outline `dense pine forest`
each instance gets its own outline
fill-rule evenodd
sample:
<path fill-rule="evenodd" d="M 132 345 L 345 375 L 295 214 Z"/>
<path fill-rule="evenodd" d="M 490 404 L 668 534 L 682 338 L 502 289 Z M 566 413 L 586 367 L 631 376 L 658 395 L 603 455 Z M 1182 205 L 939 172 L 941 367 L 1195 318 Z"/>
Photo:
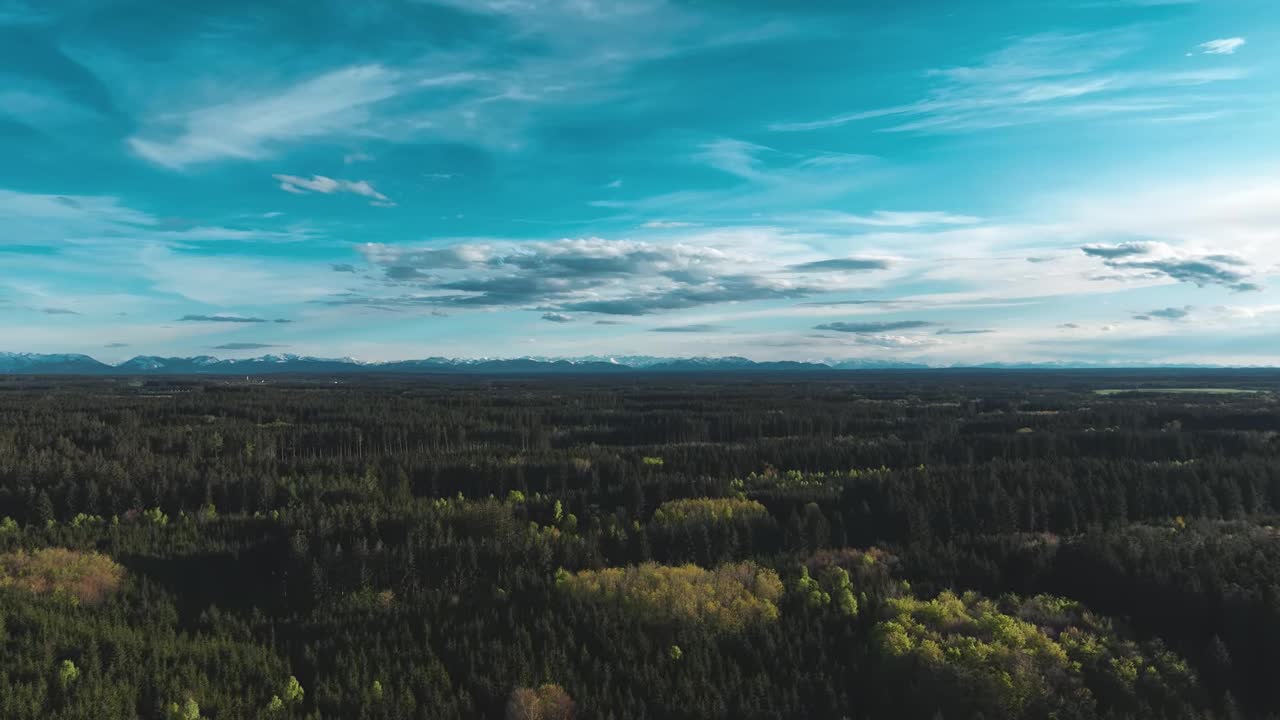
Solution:
<path fill-rule="evenodd" d="M 924 718 L 1280 718 L 1280 375 L 1263 372 L 955 372 L 854 372 L 815 376 L 490 378 L 13 378 L 0 380 L 0 718 L 352 718 Z"/>

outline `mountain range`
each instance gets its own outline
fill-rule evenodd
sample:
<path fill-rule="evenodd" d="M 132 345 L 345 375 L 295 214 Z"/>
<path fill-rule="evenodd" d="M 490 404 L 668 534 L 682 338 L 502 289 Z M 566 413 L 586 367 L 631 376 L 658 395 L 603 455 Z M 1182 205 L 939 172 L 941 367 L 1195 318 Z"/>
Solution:
<path fill-rule="evenodd" d="M 0 374 L 125 376 L 144 375 L 202 375 L 247 376 L 299 374 L 339 375 L 348 374 L 492 374 L 523 375 L 656 373 L 713 373 L 758 372 L 807 373 L 853 370 L 927 370 L 935 366 L 889 360 L 859 359 L 811 361 L 755 361 L 741 357 L 712 357 L 672 358 L 637 356 L 562 358 L 459 359 L 439 357 L 387 362 L 364 362 L 349 358 L 330 359 L 286 354 L 240 359 L 221 359 L 209 356 L 181 357 L 138 356 L 118 364 L 108 364 L 83 354 L 0 353 Z M 1088 363 L 994 363 L 966 366 L 975 369 L 1007 370 L 1028 369 L 1051 370 L 1130 367 L 1195 369 L 1218 366 L 1171 365 L 1124 365 Z"/>
<path fill-rule="evenodd" d="M 348 358 L 331 359 L 292 355 L 271 355 L 242 359 L 220 359 L 209 356 L 179 357 L 138 356 L 118 364 L 107 364 L 83 354 L 0 353 L 0 374 L 111 375 L 231 375 L 302 374 L 379 374 L 402 373 L 437 374 L 544 374 L 649 372 L 820 371 L 851 369 L 925 369 L 925 365 L 888 361 L 853 360 L 836 362 L 758 362 L 739 357 L 699 358 L 667 358 L 632 356 L 616 358 L 590 357 L 568 359 L 558 358 L 460 359 L 437 357 L 423 359 L 370 363 Z"/>

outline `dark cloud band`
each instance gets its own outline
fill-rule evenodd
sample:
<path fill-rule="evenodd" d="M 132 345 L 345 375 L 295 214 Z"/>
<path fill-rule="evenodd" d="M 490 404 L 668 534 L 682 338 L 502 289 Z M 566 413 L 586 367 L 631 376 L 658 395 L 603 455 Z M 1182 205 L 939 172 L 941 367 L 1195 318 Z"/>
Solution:
<path fill-rule="evenodd" d="M 820 330 L 859 334 L 868 334 L 920 329 L 932 327 L 937 324 L 928 321 L 911 320 L 907 321 L 877 322 L 834 322 L 817 325 L 814 329 Z"/>

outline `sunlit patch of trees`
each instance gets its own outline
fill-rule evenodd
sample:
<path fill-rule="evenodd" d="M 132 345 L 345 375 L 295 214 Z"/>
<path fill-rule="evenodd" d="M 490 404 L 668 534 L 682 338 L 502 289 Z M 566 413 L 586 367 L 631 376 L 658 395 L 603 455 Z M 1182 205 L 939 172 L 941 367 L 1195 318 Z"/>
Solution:
<path fill-rule="evenodd" d="M 560 572 L 556 585 L 569 596 L 585 601 L 617 604 L 628 609 L 644 620 L 656 623 L 697 624 L 722 632 L 738 632 L 751 625 L 776 621 L 779 616 L 778 602 L 783 595 L 784 587 L 776 571 L 748 562 L 723 565 L 711 570 L 692 565 L 674 567 L 648 563 L 633 567 L 583 571 L 576 573 Z"/>
<path fill-rule="evenodd" d="M 972 593 L 957 594 L 947 591 L 928 601 L 907 596 L 887 600 L 883 617 L 872 633 L 879 651 L 887 658 L 899 684 L 927 682 L 935 694 L 924 702 L 958 710 L 965 718 L 979 712 L 991 717 L 1034 718 L 1071 715 L 1090 709 L 1136 715 L 1178 713 L 1201 694 L 1196 678 L 1184 662 L 1155 643 L 1144 647 L 1118 637 L 1111 625 L 1089 614 L 1078 603 L 1045 595 L 1023 600 L 1011 597 L 999 603 Z"/>
<path fill-rule="evenodd" d="M 77 604 L 94 605 L 119 590 L 125 578 L 125 570 L 109 557 L 100 553 L 75 551 L 62 548 L 41 548 L 29 552 L 22 549 L 0 555 L 0 588 L 15 588 L 31 593 L 67 599 Z"/>
<path fill-rule="evenodd" d="M 881 548 L 873 547 L 868 549 L 836 548 L 820 550 L 805 560 L 805 567 L 813 576 L 820 576 L 831 568 L 843 569 L 849 576 L 852 588 L 866 601 L 867 597 L 880 599 L 903 593 L 905 584 L 900 578 L 900 560 L 893 554 Z"/>
<path fill-rule="evenodd" d="M 850 617 L 857 617 L 859 610 L 859 603 L 853 592 L 853 586 L 847 571 L 837 566 L 828 566 L 823 568 L 819 579 L 812 578 L 807 565 L 802 565 L 794 586 L 793 592 L 808 608 L 816 608 L 833 605 L 843 614 Z"/>
<path fill-rule="evenodd" d="M 661 527 L 691 524 L 712 524 L 726 522 L 761 520 L 770 517 L 767 508 L 755 500 L 736 498 L 694 498 L 665 501 L 654 513 L 652 522 Z"/>
<path fill-rule="evenodd" d="M 564 689 L 554 684 L 545 684 L 536 688 L 517 688 L 512 692 L 507 704 L 506 713 L 507 720 L 573 720 L 575 707 L 572 699 Z"/>

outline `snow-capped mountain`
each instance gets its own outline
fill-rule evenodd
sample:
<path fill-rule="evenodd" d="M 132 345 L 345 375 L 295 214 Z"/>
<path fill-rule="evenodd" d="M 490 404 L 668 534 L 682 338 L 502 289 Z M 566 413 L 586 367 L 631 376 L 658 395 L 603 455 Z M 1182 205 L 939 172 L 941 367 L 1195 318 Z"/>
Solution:
<path fill-rule="evenodd" d="M 662 374 L 728 373 L 814 373 L 847 371 L 926 370 L 932 366 L 890 360 L 856 359 L 809 361 L 755 361 L 737 356 L 721 357 L 664 358 L 648 356 L 593 356 L 577 358 L 522 357 L 518 358 L 455 358 L 433 357 L 424 359 L 368 363 L 351 358 L 322 358 L 286 354 L 224 360 L 210 356 L 180 357 L 138 356 L 112 366 L 82 354 L 0 353 L 0 374 L 43 375 L 220 375 L 224 376 L 297 375 L 353 375 L 396 374 L 477 375 Z M 1043 370 L 1083 369 L 1120 369 L 1126 366 L 1073 363 L 994 363 L 967 367 L 972 370 L 1038 369 Z M 1152 365 L 1129 365 L 1149 368 L 1168 367 Z"/>
<path fill-rule="evenodd" d="M 15 374 L 156 375 L 367 374 L 558 374 L 587 373 L 614 374 L 630 372 L 674 373 L 775 371 L 809 372 L 845 369 L 842 364 L 791 361 L 759 362 L 740 357 L 667 358 L 644 356 L 561 358 L 532 357 L 460 359 L 437 357 L 415 360 L 367 363 L 350 358 L 320 358 L 287 354 L 222 360 L 211 356 L 180 357 L 138 356 L 115 365 L 108 365 L 85 355 L 53 355 L 0 353 L 0 373 Z M 848 368 L 924 367 L 897 363 L 859 361 Z"/>
<path fill-rule="evenodd" d="M 21 353 L 0 353 L 0 373 L 13 374 L 99 374 L 104 371 L 111 371 L 112 367 L 83 354 L 43 354 Z"/>

